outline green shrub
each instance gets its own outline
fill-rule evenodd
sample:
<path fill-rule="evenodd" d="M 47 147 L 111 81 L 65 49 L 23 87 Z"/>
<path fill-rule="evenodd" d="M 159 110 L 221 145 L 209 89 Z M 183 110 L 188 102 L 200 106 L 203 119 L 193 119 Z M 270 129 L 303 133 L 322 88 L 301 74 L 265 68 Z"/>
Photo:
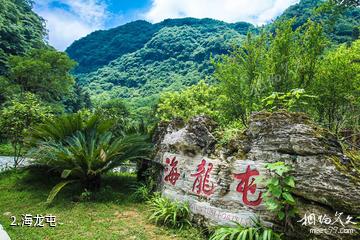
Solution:
<path fill-rule="evenodd" d="M 45 105 L 37 96 L 31 93 L 26 93 L 16 98 L 14 98 L 4 104 L 4 108 L 0 109 L 0 135 L 4 136 L 8 140 L 12 146 L 12 151 L 11 155 L 14 156 L 14 166 L 15 168 L 22 163 L 24 159 L 23 154 L 26 148 L 25 140 L 31 128 L 37 124 L 43 123 L 47 121 L 52 116 L 50 107 Z"/>
<path fill-rule="evenodd" d="M 110 131 L 113 125 L 111 121 L 105 121 L 94 115 L 88 118 L 84 118 L 81 114 L 74 114 L 56 118 L 48 123 L 41 125 L 34 129 L 32 136 L 30 140 L 33 146 L 33 148 L 29 155 L 34 159 L 32 163 L 43 166 L 60 175 L 64 180 L 55 186 L 49 195 L 47 202 L 51 203 L 54 198 L 61 189 L 68 184 L 77 183 L 81 183 L 83 187 L 91 191 L 96 191 L 100 189 L 101 183 L 101 176 L 125 162 L 132 161 L 145 158 L 151 150 L 151 145 L 146 142 L 146 137 L 138 134 L 115 137 Z"/>
<path fill-rule="evenodd" d="M 135 191 L 133 192 L 132 196 L 131 196 L 134 201 L 140 202 L 149 200 L 151 198 L 152 192 L 150 188 L 146 185 L 142 183 L 139 183 L 141 184 L 134 187 Z"/>
<path fill-rule="evenodd" d="M 238 120 L 230 123 L 224 127 L 219 128 L 216 132 L 216 134 L 219 139 L 219 144 L 224 145 L 228 144 L 229 143 L 238 136 L 244 132 L 245 127 L 241 121 L 239 120 Z"/>
<path fill-rule="evenodd" d="M 10 156 L 13 155 L 14 151 L 14 150 L 11 144 L 7 143 L 3 144 L 0 144 L 0 155 L 6 156 Z"/>
<path fill-rule="evenodd" d="M 161 96 L 159 100 L 156 113 L 158 118 L 163 121 L 170 121 L 174 118 L 178 117 L 183 119 L 187 121 L 191 118 L 198 115 L 205 115 L 209 116 L 221 124 L 224 120 L 224 117 L 221 111 L 222 106 L 222 102 L 223 96 L 217 87 L 206 84 L 205 81 L 200 81 L 198 84 L 184 89 L 178 92 L 164 92 Z"/>
<path fill-rule="evenodd" d="M 189 204 L 171 200 L 163 197 L 158 193 L 153 196 L 148 202 L 149 206 L 149 210 L 151 214 L 149 220 L 153 221 L 157 224 L 161 224 L 172 227 L 181 229 L 187 226 L 191 226 L 190 217 L 190 213 Z"/>
<path fill-rule="evenodd" d="M 299 112 L 300 111 L 305 112 L 308 107 L 310 102 L 315 101 L 313 100 L 317 97 L 315 96 L 306 94 L 305 90 L 303 89 L 293 89 L 288 92 L 284 93 L 278 92 L 274 92 L 269 96 L 263 99 L 262 101 L 264 109 L 266 109 L 270 111 L 276 111 L 280 109 L 285 109 L 289 111 L 295 111 Z"/>
<path fill-rule="evenodd" d="M 225 226 L 220 227 L 216 229 L 214 233 L 210 238 L 210 240 L 280 240 L 282 235 L 275 232 L 271 229 L 264 226 L 258 221 L 254 221 L 255 225 L 256 226 L 250 227 L 244 227 L 238 223 L 237 222 L 235 227 Z"/>
<path fill-rule="evenodd" d="M 284 222 L 285 232 L 288 226 L 292 227 L 291 220 L 295 215 L 297 211 L 296 208 L 296 202 L 293 196 L 293 194 L 295 187 L 295 178 L 290 175 L 292 168 L 283 162 L 276 162 L 272 163 L 266 164 L 265 168 L 269 170 L 271 174 L 271 178 L 267 179 L 266 184 L 267 190 L 264 195 L 264 199 L 268 210 L 274 212 L 278 216 L 279 220 Z"/>

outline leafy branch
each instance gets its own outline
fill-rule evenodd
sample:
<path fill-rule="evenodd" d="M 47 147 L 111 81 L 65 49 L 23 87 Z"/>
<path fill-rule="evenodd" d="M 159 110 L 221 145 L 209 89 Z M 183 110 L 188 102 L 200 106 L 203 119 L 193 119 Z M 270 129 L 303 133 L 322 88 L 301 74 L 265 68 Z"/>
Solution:
<path fill-rule="evenodd" d="M 283 162 L 278 162 L 274 163 L 270 163 L 266 165 L 266 169 L 270 171 L 271 176 L 266 182 L 267 190 L 264 195 L 264 198 L 267 209 L 277 214 L 278 219 L 284 223 L 285 233 L 289 226 L 292 228 L 291 220 L 295 215 L 297 211 L 296 208 L 296 202 L 292 194 L 295 188 L 295 180 L 293 176 L 289 175 L 292 170 L 290 166 L 288 166 Z"/>

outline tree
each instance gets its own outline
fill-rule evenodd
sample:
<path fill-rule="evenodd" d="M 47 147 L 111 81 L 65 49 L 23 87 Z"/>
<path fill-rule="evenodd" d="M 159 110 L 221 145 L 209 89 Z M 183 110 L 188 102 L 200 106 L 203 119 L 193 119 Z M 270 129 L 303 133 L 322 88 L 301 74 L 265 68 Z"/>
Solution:
<path fill-rule="evenodd" d="M 44 100 L 51 102 L 60 100 L 69 93 L 74 84 L 74 80 L 69 71 L 74 67 L 76 63 L 68 57 L 65 53 L 56 51 L 51 49 L 34 49 L 24 56 L 13 56 L 9 58 L 9 80 L 13 83 L 19 85 L 24 92 L 31 92 L 36 94 Z"/>
<path fill-rule="evenodd" d="M 309 106 L 309 103 L 315 99 L 316 97 L 317 96 L 307 95 L 304 89 L 293 89 L 289 92 L 285 93 L 274 92 L 269 96 L 265 98 L 262 100 L 264 109 L 266 109 L 269 111 L 277 111 L 282 109 L 293 112 L 306 112 L 306 108 L 310 107 Z"/>
<path fill-rule="evenodd" d="M 325 36 L 321 25 L 313 21 L 308 20 L 308 22 L 301 27 L 299 36 L 297 42 L 298 47 L 296 48 L 298 52 L 296 54 L 296 67 L 297 81 L 296 88 L 302 88 L 307 89 L 314 80 L 317 69 L 323 55 L 325 48 L 328 44 L 328 42 Z"/>
<path fill-rule="evenodd" d="M 44 41 L 47 32 L 46 32 L 44 20 L 34 12 L 32 10 L 32 5 L 33 1 L 29 0 L 0 0 L 0 74 L 5 74 L 7 71 L 6 64 L 7 60 L 10 55 L 23 55 L 32 48 L 42 48 L 46 45 Z"/>
<path fill-rule="evenodd" d="M 20 92 L 20 89 L 18 85 L 14 84 L 13 84 L 6 78 L 2 76 L 0 76 L 0 90 L 1 88 L 0 97 L 0 106 L 12 97 Z"/>
<path fill-rule="evenodd" d="M 294 71 L 296 64 L 296 55 L 298 46 L 296 42 L 298 38 L 298 31 L 293 31 L 292 26 L 295 20 L 294 18 L 287 21 L 278 22 L 275 31 L 275 33 L 270 35 L 270 41 L 269 52 L 267 62 L 268 70 L 268 74 L 270 77 L 272 87 L 274 92 L 286 92 L 291 89 L 296 87 L 296 76 Z"/>
<path fill-rule="evenodd" d="M 359 62 L 360 56 L 360 40 L 356 40 L 350 47 L 343 45 L 329 52 L 321 62 L 319 69 L 316 75 L 316 80 L 312 85 L 312 93 L 318 96 L 319 100 L 316 106 L 319 121 L 324 124 L 330 129 L 337 133 L 343 127 L 349 126 L 357 128 L 360 124 L 359 120 L 360 108 L 359 102 L 360 98 L 360 66 Z"/>
<path fill-rule="evenodd" d="M 126 135 L 119 137 L 115 137 L 112 133 L 113 121 L 103 120 L 98 115 L 93 115 L 88 118 L 79 113 L 57 117 L 44 124 L 37 126 L 34 130 L 30 138 L 33 148 L 30 152 L 34 163 L 42 166 L 59 175 L 64 180 L 53 188 L 49 195 L 47 203 L 50 203 L 61 189 L 68 184 L 75 183 L 81 183 L 82 187 L 90 191 L 97 191 L 101 186 L 101 176 L 107 172 L 127 161 L 133 161 L 145 158 L 151 150 L 151 145 L 146 142 L 146 137 L 141 135 Z"/>
<path fill-rule="evenodd" d="M 266 53 L 266 35 L 263 34 L 258 37 L 254 37 L 250 32 L 241 47 L 235 48 L 233 52 L 228 56 L 224 56 L 218 61 L 214 61 L 216 71 L 215 69 L 214 77 L 219 81 L 219 91 L 226 96 L 223 103 L 227 118 L 233 120 L 240 118 L 244 125 L 246 125 L 248 116 L 252 110 L 256 109 L 261 98 L 260 95 L 265 94 L 264 92 L 268 92 L 269 88 L 265 81 Z"/>
<path fill-rule="evenodd" d="M 275 22 L 287 20 L 296 17 L 293 27 L 295 30 L 305 24 L 309 19 L 321 25 L 324 30 L 325 34 L 330 41 L 336 44 L 355 41 L 352 37 L 352 31 L 356 29 L 360 22 L 359 16 L 360 10 L 358 7 L 335 3 L 340 2 L 346 3 L 352 1 L 340 0 L 302 0 L 298 3 L 293 5 L 283 12 L 283 14 L 276 19 Z M 270 24 L 269 28 L 273 28 L 273 24 Z"/>
<path fill-rule="evenodd" d="M 221 123 L 224 121 L 224 116 L 220 113 L 221 106 L 222 96 L 216 87 L 211 86 L 207 85 L 203 80 L 198 84 L 190 87 L 179 92 L 166 92 L 161 95 L 157 108 L 156 113 L 158 118 L 163 121 L 170 121 L 174 118 L 180 117 L 186 121 L 192 117 L 200 114 L 204 114 L 209 116 Z"/>
<path fill-rule="evenodd" d="M 223 104 L 227 120 L 241 119 L 242 123 L 246 125 L 248 117 L 252 111 L 261 110 L 261 100 L 267 97 L 282 96 L 291 95 L 298 92 L 296 89 L 303 89 L 308 92 L 309 85 L 313 82 L 327 42 L 321 26 L 315 22 L 309 21 L 297 30 L 293 30 L 293 25 L 295 18 L 287 21 L 277 22 L 275 30 L 269 33 L 263 33 L 258 36 L 253 36 L 250 32 L 241 47 L 236 48 L 227 56 L 223 56 L 219 61 L 215 62 L 215 72 L 214 76 L 219 80 L 219 91 L 225 96 Z"/>
<path fill-rule="evenodd" d="M 340 6 L 347 7 L 356 7 L 360 6 L 360 1 L 358 0 L 329 0 L 330 3 Z"/>
<path fill-rule="evenodd" d="M 41 123 L 48 119 L 51 115 L 50 112 L 50 108 L 45 106 L 39 101 L 35 95 L 30 93 L 26 93 L 18 98 L 12 100 L 8 103 L 5 106 L 0 112 L 0 131 L 10 142 L 13 147 L 14 151 L 14 167 L 16 167 L 20 164 L 22 160 L 22 156 L 25 144 L 24 141 L 27 134 L 30 128 L 39 123 Z"/>
<path fill-rule="evenodd" d="M 82 86 L 81 86 L 77 83 L 76 82 L 71 92 L 67 98 L 64 102 L 65 107 L 67 112 L 70 112 L 75 113 L 83 109 L 91 109 L 92 107 L 92 103 L 88 91 L 84 90 Z"/>
<path fill-rule="evenodd" d="M 106 101 L 99 106 L 96 111 L 105 118 L 110 119 L 124 118 L 129 117 L 130 112 L 128 111 L 127 107 L 122 99 L 114 99 Z"/>
<path fill-rule="evenodd" d="M 318 1 L 318 7 L 314 9 L 312 18 L 323 26 L 324 31 L 330 40 L 335 43 L 350 43 L 357 39 L 358 32 L 358 28 L 360 21 L 358 16 L 360 12 L 359 4 L 359 0 L 329 0 L 325 1 Z"/>
<path fill-rule="evenodd" d="M 105 120 L 112 120 L 114 123 L 112 129 L 113 134 L 117 136 L 121 136 L 125 134 L 126 133 L 128 129 L 132 127 L 132 122 L 130 117 L 130 113 L 127 107 L 122 99 L 114 99 L 106 101 L 96 108 L 95 113 L 97 115 L 102 119 Z"/>

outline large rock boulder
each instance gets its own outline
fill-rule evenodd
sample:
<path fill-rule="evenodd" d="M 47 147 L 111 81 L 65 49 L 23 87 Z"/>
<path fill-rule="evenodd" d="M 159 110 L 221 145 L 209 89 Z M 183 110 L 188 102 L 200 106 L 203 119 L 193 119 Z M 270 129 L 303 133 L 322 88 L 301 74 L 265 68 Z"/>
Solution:
<path fill-rule="evenodd" d="M 189 202 L 193 217 L 199 224 L 214 225 L 233 224 L 233 221 L 246 225 L 252 225 L 252 218 L 259 217 L 264 224 L 277 228 L 280 224 L 275 215 L 266 209 L 262 195 L 265 190 L 265 186 L 254 180 L 260 176 L 265 177 L 269 174 L 265 168 L 265 164 L 280 161 L 292 166 L 296 182 L 296 190 L 295 194 L 298 205 L 298 218 L 293 221 L 295 229 L 290 235 L 288 239 L 359 239 L 359 230 L 355 230 L 354 217 L 360 215 L 360 178 L 352 168 L 348 157 L 344 155 L 341 146 L 333 135 L 327 131 L 315 125 L 307 116 L 297 113 L 291 113 L 279 111 L 274 113 L 262 112 L 252 114 L 247 130 L 234 139 L 226 146 L 219 146 L 214 135 L 215 123 L 210 119 L 203 116 L 193 118 L 186 124 L 179 119 L 165 126 L 161 127 L 156 135 L 157 149 L 155 160 L 163 165 L 162 175 L 160 184 L 163 195 L 173 199 Z"/>

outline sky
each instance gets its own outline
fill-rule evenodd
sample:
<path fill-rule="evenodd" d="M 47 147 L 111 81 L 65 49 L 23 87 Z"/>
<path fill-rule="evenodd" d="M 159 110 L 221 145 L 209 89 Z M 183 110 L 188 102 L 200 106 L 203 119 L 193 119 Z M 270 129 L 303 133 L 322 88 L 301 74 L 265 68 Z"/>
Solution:
<path fill-rule="evenodd" d="M 263 25 L 273 20 L 291 5 L 300 1 L 298 0 L 35 0 L 34 10 L 45 19 L 48 31 L 48 40 L 50 44 L 59 50 L 65 50 L 73 41 L 81 38 L 96 30 L 103 29 L 107 29 L 121 25 L 131 21 L 141 19 L 156 23 L 168 18 L 181 18 L 185 17 L 206 18 L 212 18 L 231 23 L 234 22 L 244 21 L 252 23 L 256 25 Z"/>

